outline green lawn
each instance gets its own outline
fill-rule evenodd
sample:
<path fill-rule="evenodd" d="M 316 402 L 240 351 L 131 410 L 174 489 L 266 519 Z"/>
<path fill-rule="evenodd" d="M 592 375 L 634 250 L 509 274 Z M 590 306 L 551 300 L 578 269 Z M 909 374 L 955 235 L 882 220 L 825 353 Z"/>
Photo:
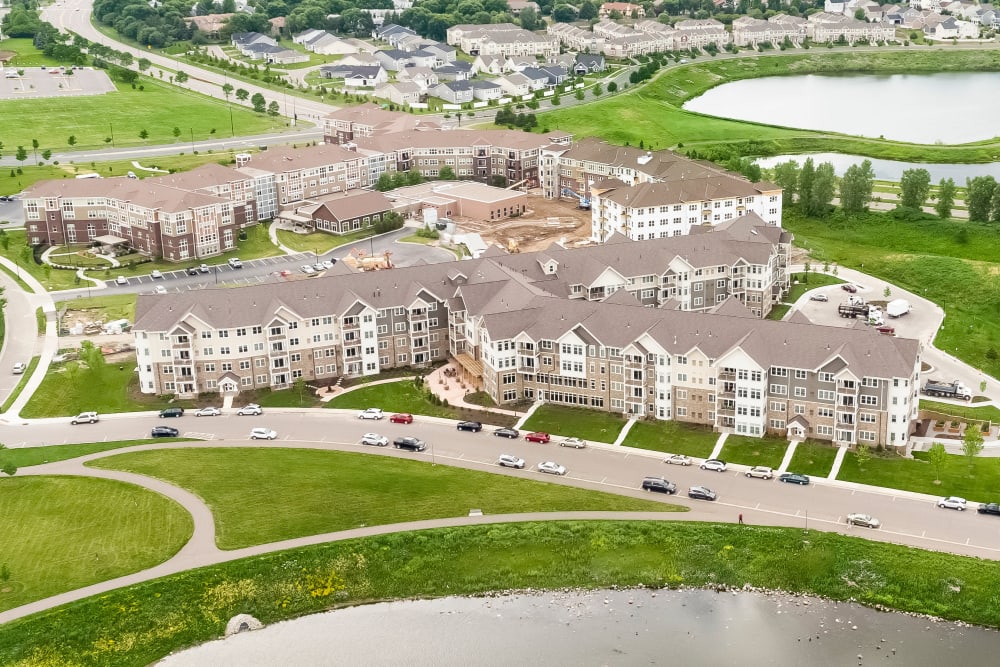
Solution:
<path fill-rule="evenodd" d="M 482 509 L 485 514 L 581 510 L 666 511 L 680 508 L 653 501 L 444 466 L 433 466 L 428 462 L 343 452 L 262 448 L 258 449 L 175 449 L 121 454 L 87 464 L 101 468 L 126 470 L 167 480 L 199 495 L 214 510 L 219 548 L 230 549 L 363 526 L 467 515 L 471 508 Z M 266 512 L 247 512 L 247 506 L 268 507 Z"/>
<path fill-rule="evenodd" d="M 935 484 L 935 470 L 926 460 L 926 453 L 914 452 L 914 459 L 907 459 L 893 455 L 873 456 L 863 469 L 859 467 L 855 453 L 847 453 L 837 479 L 872 485 L 943 496 L 956 495 L 978 502 L 1000 501 L 1000 464 L 996 458 L 975 458 L 971 467 L 967 458 L 960 455 L 950 455 L 940 474 L 941 484 Z"/>
<path fill-rule="evenodd" d="M 52 291 L 75 288 L 75 272 L 67 270 L 58 270 L 35 263 L 32 252 L 27 243 L 26 232 L 22 229 L 15 230 L 6 230 L 4 234 L 4 243 L 0 245 L 0 254 L 6 257 L 17 264 L 14 274 L 28 273 L 41 283 L 46 290 Z"/>
<path fill-rule="evenodd" d="M 74 361 L 51 365 L 42 383 L 21 412 L 23 418 L 34 418 L 72 416 L 84 411 L 96 411 L 100 413 L 113 413 L 148 410 L 157 410 L 170 406 L 190 408 L 198 406 L 200 402 L 191 400 L 179 400 L 169 404 L 169 398 L 139 393 L 138 387 L 138 375 L 133 372 L 136 362 L 134 356 L 116 364 L 109 364 L 95 373 Z"/>
<path fill-rule="evenodd" d="M 805 441 L 798 444 L 787 471 L 804 474 L 813 477 L 827 477 L 831 471 L 837 452 L 837 448 L 827 443 Z"/>
<path fill-rule="evenodd" d="M 1 561 L 9 568 L 10 580 L 0 582 L 0 610 L 7 610 L 33 601 L 147 568 L 164 561 L 177 552 L 192 534 L 193 526 L 190 515 L 174 502 L 147 490 L 115 481 L 74 477 L 43 477 L 16 477 L 0 479 L 0 516 L 5 517 Z"/>
<path fill-rule="evenodd" d="M 297 252 L 310 252 L 323 254 L 333 249 L 375 235 L 374 230 L 362 230 L 340 236 L 318 231 L 307 234 L 300 234 L 286 230 L 278 229 L 277 234 L 278 241 L 285 246 Z"/>
<path fill-rule="evenodd" d="M 328 408 L 357 409 L 361 410 L 370 407 L 380 407 L 388 412 L 402 412 L 448 418 L 456 418 L 456 412 L 449 407 L 436 405 L 428 399 L 428 391 L 421 387 L 417 387 L 412 381 L 402 380 L 401 381 L 381 384 L 356 389 L 336 397 L 325 404 Z"/>
<path fill-rule="evenodd" d="M 671 453 L 676 453 L 706 459 L 711 453 L 720 435 L 708 428 L 675 421 L 656 421 L 642 421 L 634 424 L 622 444 L 626 446 Z"/>
<path fill-rule="evenodd" d="M 791 309 L 791 305 L 787 304 L 776 304 L 767 315 L 767 319 L 778 321 L 782 320 L 787 313 Z"/>
<path fill-rule="evenodd" d="M 91 320 L 102 320 L 106 322 L 122 319 L 134 322 L 136 299 L 136 294 L 110 294 L 94 297 L 80 297 L 71 300 L 56 302 L 56 310 L 59 311 L 65 307 L 69 313 L 73 311 L 81 312 L 86 311 Z"/>
<path fill-rule="evenodd" d="M 47 327 L 47 317 L 42 307 L 38 307 L 35 311 L 37 330 L 39 336 L 44 335 Z"/>
<path fill-rule="evenodd" d="M 83 456 L 93 453 L 145 444 L 177 442 L 189 442 L 191 439 L 179 438 L 158 438 L 154 439 L 142 439 L 44 446 L 9 449 L 0 449 L 0 467 L 9 462 L 20 468 L 66 460 Z"/>
<path fill-rule="evenodd" d="M 808 291 L 825 286 L 843 283 L 844 281 L 837 277 L 821 273 L 810 272 L 808 273 L 791 274 L 791 284 L 786 301 L 792 304 Z"/>
<path fill-rule="evenodd" d="M 23 390 L 29 379 L 39 364 L 40 356 L 35 355 L 28 363 L 27 368 L 20 378 L 17 385 L 0 408 L 0 412 L 6 412 L 18 397 Z"/>
<path fill-rule="evenodd" d="M 304 387 L 300 390 L 294 387 L 289 389 L 275 391 L 268 389 L 262 389 L 255 392 L 247 391 L 240 391 L 240 402 L 244 404 L 251 403 L 256 403 L 264 407 L 318 407 L 322 405 L 314 390 Z"/>
<path fill-rule="evenodd" d="M 826 220 L 804 218 L 796 212 L 786 209 L 783 225 L 796 236 L 796 243 L 810 251 L 815 261 L 832 262 L 863 271 L 921 295 L 942 306 L 947 319 L 935 338 L 935 345 L 969 364 L 994 376 L 1000 376 L 1000 264 L 996 251 L 1000 241 L 1000 226 L 929 219 L 910 222 L 895 219 L 889 214 L 872 213 L 847 220 L 836 215 Z"/>
<path fill-rule="evenodd" d="M 594 103 L 542 113 L 538 116 L 539 128 L 561 129 L 582 136 L 597 136 L 616 144 L 643 145 L 647 148 L 659 149 L 680 146 L 699 150 L 726 145 L 734 146 L 740 154 L 773 155 L 777 154 L 832 151 L 907 161 L 952 162 L 991 162 L 1000 150 L 1000 143 L 995 140 L 955 146 L 931 146 L 825 133 L 729 120 L 683 111 L 682 105 L 712 87 L 735 80 L 771 76 L 811 74 L 940 72 L 945 71 L 1000 71 L 1000 53 L 995 50 L 943 51 L 886 50 L 875 53 L 812 49 L 791 54 L 775 54 L 719 60 L 707 59 L 665 71 L 650 83 Z"/>
<path fill-rule="evenodd" d="M 0 663 L 14 665 L 52 664 L 146 666 L 181 648 L 221 637 L 228 619 L 244 612 L 267 624 L 354 604 L 383 600 L 433 598 L 456 595 L 484 595 L 495 591 L 589 589 L 613 587 L 758 587 L 813 595 L 996 627 L 1000 625 L 1000 607 L 996 604 L 995 582 L 1000 580 L 1000 561 L 964 557 L 842 535 L 798 529 L 668 522 L 599 522 L 592 521 L 484 525 L 379 536 L 307 547 L 198 569 L 90 598 L 0 626 Z"/>
<path fill-rule="evenodd" d="M 769 436 L 758 438 L 735 435 L 729 435 L 726 440 L 719 455 L 720 458 L 728 463 L 733 463 L 754 466 L 760 465 L 778 469 L 789 445 L 788 439 Z"/>
<path fill-rule="evenodd" d="M 566 436 L 580 437 L 585 440 L 606 443 L 614 443 L 627 421 L 619 415 L 599 411 L 548 404 L 544 404 L 535 411 L 522 428 L 529 431 L 539 431 Z"/>
<path fill-rule="evenodd" d="M 6 66 L 15 69 L 32 67 L 61 65 L 59 61 L 46 55 L 35 47 L 31 38 L 8 38 L 0 42 L 0 51 L 11 51 L 17 54 L 9 62 Z"/>
<path fill-rule="evenodd" d="M 0 101 L 0 111 L 4 118 L 3 141 L 9 152 L 22 144 L 30 149 L 33 138 L 39 141 L 41 149 L 63 150 L 69 148 L 68 139 L 71 134 L 76 137 L 75 149 L 171 144 L 177 143 L 181 151 L 192 142 L 231 136 L 230 111 L 236 136 L 260 134 L 285 129 L 285 119 L 259 114 L 237 104 L 227 106 L 225 102 L 175 87 L 147 76 L 140 76 L 137 82 L 144 90 L 116 83 L 117 91 L 102 95 Z M 142 130 L 149 132 L 146 140 L 139 138 Z M 175 127 L 181 131 L 179 138 L 172 135 Z M 113 142 L 105 142 L 105 138 L 113 138 Z"/>
<path fill-rule="evenodd" d="M 918 407 L 922 410 L 928 410 L 959 418 L 983 421 L 991 421 L 995 423 L 1000 422 L 1000 408 L 989 405 L 978 407 L 973 407 L 961 405 L 955 405 L 928 400 L 921 399 Z"/>

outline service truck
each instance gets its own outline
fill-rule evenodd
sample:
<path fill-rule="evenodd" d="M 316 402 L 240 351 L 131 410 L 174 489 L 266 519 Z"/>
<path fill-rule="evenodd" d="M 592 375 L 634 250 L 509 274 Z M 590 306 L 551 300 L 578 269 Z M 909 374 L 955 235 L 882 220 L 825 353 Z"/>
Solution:
<path fill-rule="evenodd" d="M 911 309 L 910 303 L 904 299 L 897 299 L 889 302 L 886 306 L 885 312 L 889 317 L 896 318 L 909 313 Z"/>
<path fill-rule="evenodd" d="M 933 396 L 971 401 L 972 395 L 971 390 L 958 380 L 948 383 L 932 379 L 926 382 L 922 393 Z"/>

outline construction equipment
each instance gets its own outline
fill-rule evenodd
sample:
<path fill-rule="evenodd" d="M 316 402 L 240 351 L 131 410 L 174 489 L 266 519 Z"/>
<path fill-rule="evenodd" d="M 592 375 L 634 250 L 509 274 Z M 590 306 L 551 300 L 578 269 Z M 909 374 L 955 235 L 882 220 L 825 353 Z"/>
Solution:
<path fill-rule="evenodd" d="M 363 271 L 371 271 L 389 269 L 395 268 L 390 258 L 393 253 L 389 250 L 380 255 L 374 255 L 368 256 L 364 250 L 359 248 L 354 248 L 344 260 L 347 265 Z"/>
<path fill-rule="evenodd" d="M 573 190 L 569 188 L 564 188 L 560 191 L 562 196 L 571 196 L 577 198 L 579 202 L 578 208 L 585 210 L 589 210 L 591 207 L 591 203 L 589 198 L 583 195 L 577 193 Z"/>
<path fill-rule="evenodd" d="M 930 379 L 925 384 L 923 391 L 926 395 L 971 401 L 972 395 L 971 390 L 958 380 L 948 383 Z"/>
<path fill-rule="evenodd" d="M 515 254 L 520 252 L 518 242 L 514 239 L 509 239 L 507 243 L 507 251 L 511 254 Z"/>

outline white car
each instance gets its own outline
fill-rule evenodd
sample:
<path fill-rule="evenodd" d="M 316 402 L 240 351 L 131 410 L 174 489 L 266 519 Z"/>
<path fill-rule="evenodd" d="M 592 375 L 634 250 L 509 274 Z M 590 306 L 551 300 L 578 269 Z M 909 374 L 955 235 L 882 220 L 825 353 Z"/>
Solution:
<path fill-rule="evenodd" d="M 710 470 L 720 472 L 725 472 L 727 468 L 726 462 L 718 459 L 708 459 L 701 464 L 700 468 L 704 470 Z"/>
<path fill-rule="evenodd" d="M 259 427 L 257 428 L 253 428 L 250 433 L 250 439 L 254 440 L 259 439 L 273 440 L 277 437 L 277 433 L 273 430 L 265 428 Z"/>
<path fill-rule="evenodd" d="M 162 285 L 158 285 L 155 289 L 155 293 L 158 294 L 167 294 L 167 291 L 166 287 Z"/>
<path fill-rule="evenodd" d="M 300 267 L 302 272 L 307 275 L 314 275 L 316 272 L 314 268 L 312 266 L 308 265 L 302 265 L 304 266 Z"/>
<path fill-rule="evenodd" d="M 95 423 L 99 421 L 99 417 L 97 412 L 83 412 L 71 420 L 71 424 L 75 425 L 83 423 Z"/>
<path fill-rule="evenodd" d="M 747 478 L 759 478 L 769 480 L 773 478 L 774 472 L 772 468 L 763 466 L 755 466 L 748 470 L 745 474 Z"/>
<path fill-rule="evenodd" d="M 561 476 L 566 474 L 567 470 L 566 467 L 555 462 L 551 461 L 546 461 L 538 464 L 538 472 L 543 473 L 552 474 Z"/>
<path fill-rule="evenodd" d="M 690 466 L 692 463 L 690 457 L 680 454 L 668 454 L 664 460 L 664 463 L 673 464 L 684 466 Z"/>
<path fill-rule="evenodd" d="M 585 448 L 587 445 L 586 441 L 576 437 L 569 437 L 559 442 L 560 446 L 565 447 L 572 447 L 578 449 Z"/>
<path fill-rule="evenodd" d="M 388 445 L 389 441 L 387 437 L 374 433 L 365 433 L 361 439 L 361 444 L 383 447 Z"/>
<path fill-rule="evenodd" d="M 27 367 L 27 365 L 23 362 L 19 362 L 14 364 L 13 369 L 13 374 L 18 375 L 24 373 Z"/>
<path fill-rule="evenodd" d="M 967 502 L 964 498 L 952 496 L 941 499 L 936 505 L 940 508 L 954 509 L 960 511 L 967 509 Z"/>
<path fill-rule="evenodd" d="M 198 267 L 198 271 L 201 273 L 205 274 L 210 272 L 210 269 L 208 265 L 203 263 Z"/>
<path fill-rule="evenodd" d="M 209 416 L 218 416 L 222 414 L 221 410 L 218 407 L 205 407 L 198 410 L 194 413 L 196 417 Z"/>
<path fill-rule="evenodd" d="M 381 408 L 369 408 L 359 413 L 358 418 L 365 420 L 379 420 L 383 418 L 384 414 Z"/>
<path fill-rule="evenodd" d="M 525 460 L 514 455 L 502 454 L 499 457 L 497 462 L 500 467 L 511 467 L 521 469 L 525 467 Z"/>
<path fill-rule="evenodd" d="M 828 302 L 828 295 L 821 293 L 815 293 L 809 296 L 810 300 L 814 301 L 823 302 Z"/>
<path fill-rule="evenodd" d="M 128 285 L 128 279 L 124 276 L 118 276 L 115 281 L 117 285 L 121 286 Z"/>
<path fill-rule="evenodd" d="M 334 265 L 334 262 L 329 260 L 323 260 L 319 263 L 325 268 L 323 269 L 332 269 Z"/>
<path fill-rule="evenodd" d="M 846 521 L 847 524 L 862 526 L 874 529 L 880 527 L 880 521 L 876 518 L 870 515 L 857 513 L 847 514 Z"/>
<path fill-rule="evenodd" d="M 162 273 L 158 270 L 153 270 L 150 274 L 151 279 L 162 279 L 163 277 Z"/>
<path fill-rule="evenodd" d="M 242 407 L 237 410 L 236 413 L 239 416 L 257 416 L 263 414 L 263 411 L 260 405 L 256 404 L 249 404 Z"/>

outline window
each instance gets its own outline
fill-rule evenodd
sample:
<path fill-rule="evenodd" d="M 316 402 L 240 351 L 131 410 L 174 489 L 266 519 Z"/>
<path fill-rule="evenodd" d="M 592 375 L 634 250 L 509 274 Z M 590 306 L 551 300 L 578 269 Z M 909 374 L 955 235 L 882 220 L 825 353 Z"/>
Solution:
<path fill-rule="evenodd" d="M 835 400 L 835 392 L 830 390 L 817 390 L 817 396 L 818 400 Z"/>
<path fill-rule="evenodd" d="M 783 385 L 770 384 L 770 393 L 777 395 L 787 395 L 787 387 Z"/>
<path fill-rule="evenodd" d="M 798 398 L 802 398 L 806 397 L 806 387 L 794 387 L 794 396 Z"/>
<path fill-rule="evenodd" d="M 795 379 L 802 380 L 807 379 L 808 375 L 808 371 L 804 370 L 796 369 L 795 372 Z"/>
<path fill-rule="evenodd" d="M 859 398 L 860 405 L 875 406 L 878 404 L 878 397 L 876 396 L 862 395 Z"/>

